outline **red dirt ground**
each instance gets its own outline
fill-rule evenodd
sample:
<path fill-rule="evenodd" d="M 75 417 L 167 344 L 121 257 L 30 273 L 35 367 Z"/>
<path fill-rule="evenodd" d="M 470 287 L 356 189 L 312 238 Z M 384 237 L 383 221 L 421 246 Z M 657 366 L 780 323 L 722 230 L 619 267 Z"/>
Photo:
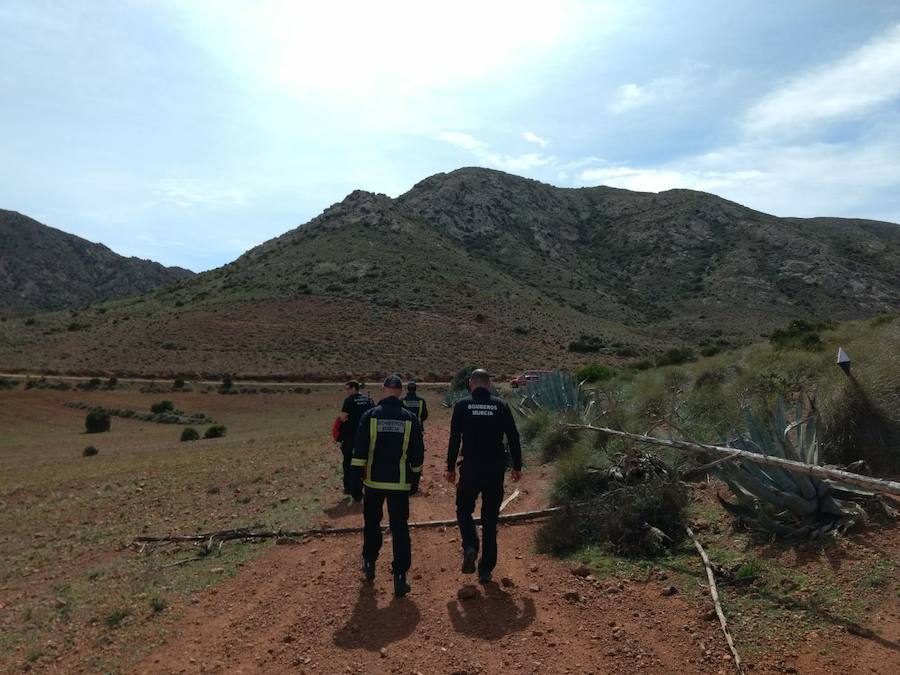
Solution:
<path fill-rule="evenodd" d="M 362 583 L 358 570 L 362 535 L 316 538 L 291 546 L 278 546 L 230 579 L 198 596 L 172 634 L 176 636 L 134 668 L 140 673 L 453 673 L 732 673 L 734 668 L 717 623 L 703 618 L 710 607 L 693 604 L 681 594 L 663 597 L 664 581 L 597 581 L 572 575 L 571 564 L 533 552 L 536 523 L 501 526 L 499 563 L 494 584 L 483 587 L 461 572 L 457 529 L 413 530 L 412 594 L 401 600 L 392 597 L 389 571 L 390 537 L 386 537 L 374 587 Z M 888 600 L 879 621 L 877 640 L 848 634 L 824 656 L 815 640 L 787 655 L 780 649 L 750 664 L 753 672 L 845 673 L 854 672 L 900 673 L 900 613 L 894 600 Z M 441 480 L 441 460 L 436 452 L 427 463 L 422 495 L 412 498 L 411 521 L 453 517 L 453 488 Z M 529 473 L 520 485 L 524 493 L 509 506 L 508 512 L 538 508 L 546 503 L 547 471 L 540 468 Z M 322 520 L 338 526 L 361 523 L 361 512 L 343 505 L 337 494 Z M 440 448 L 445 441 L 446 428 L 429 428 L 428 448 Z M 472 586 L 475 598 L 459 600 L 459 590 Z"/>

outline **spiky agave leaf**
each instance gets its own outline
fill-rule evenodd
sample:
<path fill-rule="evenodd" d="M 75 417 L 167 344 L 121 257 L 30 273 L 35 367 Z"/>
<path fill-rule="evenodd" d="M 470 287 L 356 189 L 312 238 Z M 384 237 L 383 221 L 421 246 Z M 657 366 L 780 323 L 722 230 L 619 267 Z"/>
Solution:
<path fill-rule="evenodd" d="M 533 411 L 541 409 L 562 413 L 576 413 L 583 417 L 592 399 L 589 393 L 571 374 L 559 371 L 544 375 L 537 380 L 530 382 L 520 391 L 521 399 L 518 407 L 525 411 Z"/>
<path fill-rule="evenodd" d="M 822 536 L 830 532 L 843 530 L 857 522 L 867 520 L 865 511 L 856 499 L 873 497 L 872 493 L 832 481 L 815 478 L 778 468 L 760 466 L 749 460 L 740 460 L 716 466 L 716 474 L 727 484 L 738 503 L 728 502 L 720 497 L 720 501 L 726 509 L 750 527 L 779 537 Z M 794 419 L 789 423 L 784 399 L 779 399 L 767 423 L 755 416 L 749 411 L 745 411 L 746 433 L 733 443 L 734 448 L 809 463 L 818 463 L 819 451 L 818 417 L 814 408 L 807 412 L 800 400 L 793 412 Z"/>

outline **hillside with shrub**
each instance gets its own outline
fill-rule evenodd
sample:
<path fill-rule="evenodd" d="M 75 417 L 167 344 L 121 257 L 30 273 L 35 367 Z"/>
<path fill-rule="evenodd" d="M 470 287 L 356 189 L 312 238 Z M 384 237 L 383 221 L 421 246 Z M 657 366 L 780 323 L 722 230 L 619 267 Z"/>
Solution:
<path fill-rule="evenodd" d="M 166 267 L 152 261 L 120 256 L 101 244 L 94 243 L 45 225 L 16 212 L 0 209 L 0 316 L 7 316 L 80 307 L 113 298 L 146 292 L 177 280 L 192 277 L 193 273 L 182 268 Z"/>
<path fill-rule="evenodd" d="M 0 339 L 0 366 L 9 371 L 108 372 L 161 375 L 235 373 L 243 377 L 336 378 L 348 373 L 366 375 L 398 370 L 422 377 L 449 378 L 462 362 L 486 363 L 495 373 L 508 376 L 526 367 L 574 367 L 595 361 L 605 363 L 678 361 L 688 356 L 747 344 L 795 320 L 842 320 L 867 317 L 900 306 L 900 226 L 861 220 L 776 218 L 705 193 L 677 189 L 656 194 L 606 188 L 563 189 L 492 170 L 462 169 L 429 177 L 398 198 L 357 191 L 306 224 L 253 249 L 226 266 L 134 298 L 109 302 L 80 312 L 51 314 L 8 322 Z"/>

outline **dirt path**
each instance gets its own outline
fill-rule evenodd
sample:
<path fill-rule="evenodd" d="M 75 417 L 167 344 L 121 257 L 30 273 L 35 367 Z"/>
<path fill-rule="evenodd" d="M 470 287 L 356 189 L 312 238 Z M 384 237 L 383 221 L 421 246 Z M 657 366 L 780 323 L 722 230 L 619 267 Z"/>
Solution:
<path fill-rule="evenodd" d="M 716 629 L 680 597 L 660 597 L 661 583 L 600 583 L 573 575 L 568 564 L 533 552 L 534 524 L 502 526 L 496 579 L 508 581 L 479 587 L 473 576 L 460 574 L 460 542 L 456 528 L 413 532 L 412 593 L 402 601 L 392 597 L 390 573 L 390 537 L 386 538 L 374 587 L 361 583 L 359 571 L 361 536 L 315 539 L 296 546 L 281 546 L 198 599 L 175 632 L 177 636 L 138 665 L 135 672 L 400 673 L 559 673 L 712 672 L 731 669 Z M 427 462 L 422 494 L 412 499 L 411 520 L 453 517 L 453 487 L 443 482 L 439 453 L 435 452 Z M 545 505 L 546 470 L 536 469 L 520 486 L 523 493 L 508 507 L 511 512 Z M 362 522 L 360 510 L 345 506 L 337 496 L 322 517 L 337 526 Z M 446 429 L 428 429 L 429 448 L 441 448 Z M 475 596 L 463 601 L 457 596 L 462 588 Z"/>

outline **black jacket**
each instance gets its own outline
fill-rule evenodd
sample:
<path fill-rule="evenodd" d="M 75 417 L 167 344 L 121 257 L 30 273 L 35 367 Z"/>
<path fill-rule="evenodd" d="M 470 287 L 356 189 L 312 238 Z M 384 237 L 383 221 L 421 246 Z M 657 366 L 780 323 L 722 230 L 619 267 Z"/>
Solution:
<path fill-rule="evenodd" d="M 377 406 L 364 413 L 360 420 L 351 466 L 363 473 L 363 484 L 369 488 L 380 490 L 409 492 L 414 484 L 418 483 L 424 459 L 424 446 L 421 426 L 415 415 L 404 407 L 397 397 L 388 397 L 379 402 Z"/>
<path fill-rule="evenodd" d="M 355 441 L 359 420 L 366 411 L 374 407 L 375 404 L 371 397 L 362 393 L 357 393 L 346 396 L 340 412 L 348 414 L 348 420 L 341 425 L 341 442 L 345 444 L 352 445 Z"/>
<path fill-rule="evenodd" d="M 415 393 L 409 392 L 402 400 L 403 405 L 417 416 L 420 422 L 427 421 L 428 413 L 427 405 L 424 399 L 420 397 Z"/>
<path fill-rule="evenodd" d="M 485 388 L 477 388 L 470 396 L 457 402 L 454 407 L 451 420 L 450 437 L 447 460 L 448 471 L 455 471 L 457 459 L 462 443 L 462 455 L 468 465 L 472 463 L 491 467 L 507 464 L 507 450 L 504 446 L 503 437 L 505 436 L 509 446 L 513 469 L 521 471 L 522 457 L 519 435 L 512 413 L 507 403 L 498 397 L 494 396 Z"/>

